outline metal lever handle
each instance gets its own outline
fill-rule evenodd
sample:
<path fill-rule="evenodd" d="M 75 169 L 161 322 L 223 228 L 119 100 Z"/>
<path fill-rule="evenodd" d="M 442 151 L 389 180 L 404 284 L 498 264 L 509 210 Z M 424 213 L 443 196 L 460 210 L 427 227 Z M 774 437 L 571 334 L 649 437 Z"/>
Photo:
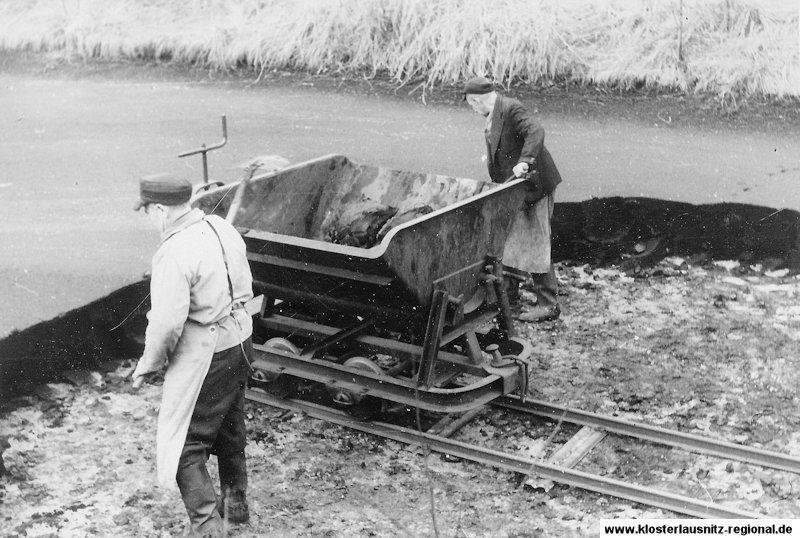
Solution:
<path fill-rule="evenodd" d="M 221 148 L 227 143 L 228 134 L 227 133 L 227 125 L 226 116 L 223 114 L 221 118 L 223 138 L 221 142 L 207 147 L 204 145 L 197 149 L 187 151 L 179 154 L 178 157 L 181 158 L 198 154 L 202 154 L 203 166 L 203 172 L 204 182 L 208 184 L 208 175 L 207 152 Z"/>

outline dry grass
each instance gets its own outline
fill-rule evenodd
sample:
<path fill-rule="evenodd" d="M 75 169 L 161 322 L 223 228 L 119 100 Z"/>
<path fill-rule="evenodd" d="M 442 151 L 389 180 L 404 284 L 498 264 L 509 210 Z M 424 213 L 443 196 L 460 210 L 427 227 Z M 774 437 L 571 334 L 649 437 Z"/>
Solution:
<path fill-rule="evenodd" d="M 112 59 L 129 58 L 167 60 L 219 69 L 296 69 L 364 76 L 386 73 L 398 83 L 454 84 L 474 74 L 483 74 L 503 84 L 540 84 L 557 79 L 627 88 L 644 86 L 706 92 L 725 98 L 800 95 L 800 17 L 794 0 L 608 0 L 601 2 L 574 0 L 370 0 L 187 0 L 183 2 L 157 0 L 0 0 L 0 49 L 25 49 L 88 58 Z"/>

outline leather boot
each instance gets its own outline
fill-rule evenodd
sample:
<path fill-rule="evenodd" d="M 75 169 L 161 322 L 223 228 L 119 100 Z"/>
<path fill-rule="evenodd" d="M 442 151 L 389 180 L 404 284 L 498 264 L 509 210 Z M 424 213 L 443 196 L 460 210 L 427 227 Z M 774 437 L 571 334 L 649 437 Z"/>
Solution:
<path fill-rule="evenodd" d="M 551 263 L 548 273 L 531 273 L 530 287 L 537 299 L 537 307 L 548 307 L 553 308 L 558 306 L 558 282 L 554 267 Z"/>
<path fill-rule="evenodd" d="M 176 480 L 182 496 L 183 501 L 190 519 L 191 529 L 191 536 L 206 538 L 223 538 L 223 522 L 217 510 L 217 498 L 212 481 L 208 473 L 205 463 L 193 463 L 178 469 Z"/>
<path fill-rule="evenodd" d="M 221 506 L 220 510 L 223 517 L 231 523 L 237 524 L 246 523 L 249 519 L 249 511 L 246 497 L 247 485 L 247 474 L 245 453 L 244 451 L 218 458 L 218 464 L 222 496 Z"/>
<path fill-rule="evenodd" d="M 558 283 L 552 263 L 549 272 L 541 274 L 537 273 L 531 273 L 530 288 L 536 296 L 536 305 L 517 316 L 520 321 L 539 322 L 554 320 L 560 316 L 561 311 L 558 302 Z"/>

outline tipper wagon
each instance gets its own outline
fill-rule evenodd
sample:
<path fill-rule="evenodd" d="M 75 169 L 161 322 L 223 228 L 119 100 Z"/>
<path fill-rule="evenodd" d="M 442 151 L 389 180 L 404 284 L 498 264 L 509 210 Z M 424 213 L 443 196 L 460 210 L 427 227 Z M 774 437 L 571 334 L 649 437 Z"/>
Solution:
<path fill-rule="evenodd" d="M 193 203 L 207 212 L 226 216 L 240 230 L 246 243 L 254 281 L 254 294 L 264 297 L 255 318 L 253 387 L 277 393 L 291 393 L 312 382 L 325 385 L 335 404 L 363 412 L 374 409 L 378 401 L 391 401 L 434 411 L 461 411 L 482 405 L 503 394 L 526 393 L 530 344 L 514 335 L 506 291 L 502 258 L 504 243 L 525 192 L 523 178 L 500 185 L 468 179 L 395 170 L 358 164 L 341 155 L 330 155 L 230 184 L 204 185 Z"/>

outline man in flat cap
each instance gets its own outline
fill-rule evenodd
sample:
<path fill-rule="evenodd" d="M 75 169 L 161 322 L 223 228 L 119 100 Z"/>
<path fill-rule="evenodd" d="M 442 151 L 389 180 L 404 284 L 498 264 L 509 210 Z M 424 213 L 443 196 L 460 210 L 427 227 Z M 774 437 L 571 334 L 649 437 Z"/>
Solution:
<path fill-rule="evenodd" d="M 554 202 L 554 191 L 562 179 L 549 152 L 544 145 L 544 129 L 518 100 L 498 94 L 490 81 L 481 76 L 466 81 L 464 88 L 464 98 L 474 111 L 486 117 L 485 134 L 487 153 L 485 157 L 490 177 L 493 182 L 502 183 L 512 178 L 530 175 L 531 179 L 525 205 L 517 215 L 506 243 L 503 260 L 505 265 L 531 273 L 531 286 L 537 300 L 535 308 L 520 315 L 520 319 L 526 321 L 542 321 L 556 319 L 560 314 L 557 293 L 557 281 L 551 258 L 551 220 Z"/>
<path fill-rule="evenodd" d="M 207 216 L 201 210 L 191 208 L 192 185 L 184 179 L 165 174 L 141 178 L 137 210 L 142 209 L 161 234 L 160 244 L 152 260 L 151 303 L 143 353 L 132 375 L 134 389 L 138 388 L 147 376 L 166 367 L 157 430 L 157 474 L 160 485 L 168 485 L 176 481 L 190 519 L 192 535 L 214 537 L 223 535 L 222 513 L 232 523 L 244 523 L 249 516 L 246 498 L 247 476 L 245 462 L 244 392 L 249 373 L 249 358 L 252 354 L 252 320 L 243 305 L 252 298 L 252 280 L 244 242 L 234 227 L 218 216 Z M 206 467 L 208 453 L 217 455 L 222 497 L 219 502 Z"/>

